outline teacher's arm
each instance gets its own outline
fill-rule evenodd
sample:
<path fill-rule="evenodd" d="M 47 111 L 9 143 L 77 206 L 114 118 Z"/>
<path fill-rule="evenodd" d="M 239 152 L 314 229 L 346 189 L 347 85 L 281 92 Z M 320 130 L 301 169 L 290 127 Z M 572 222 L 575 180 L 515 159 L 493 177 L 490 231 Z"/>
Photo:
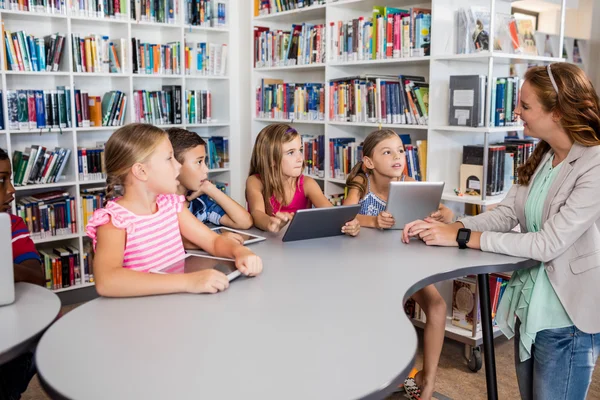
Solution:
<path fill-rule="evenodd" d="M 551 261 L 568 249 L 587 230 L 600 219 L 600 178 L 600 164 L 590 169 L 578 178 L 576 185 L 570 193 L 565 203 L 556 214 L 550 216 L 539 232 L 521 233 L 510 233 L 484 232 L 481 236 L 481 249 L 485 251 L 507 254 L 519 257 L 527 257 L 543 262 Z"/>

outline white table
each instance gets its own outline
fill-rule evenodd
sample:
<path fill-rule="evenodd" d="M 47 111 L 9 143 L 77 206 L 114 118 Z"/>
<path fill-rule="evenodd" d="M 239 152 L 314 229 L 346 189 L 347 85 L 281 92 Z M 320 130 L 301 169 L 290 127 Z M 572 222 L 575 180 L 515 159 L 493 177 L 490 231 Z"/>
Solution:
<path fill-rule="evenodd" d="M 61 303 L 57 295 L 42 287 L 27 283 L 16 283 L 15 288 L 15 302 L 9 305 L 0 306 L 0 365 L 12 360 L 28 349 L 39 337 L 44 331 L 56 318 L 60 310 Z"/>
<path fill-rule="evenodd" d="M 428 248 L 417 240 L 406 246 L 400 242 L 400 231 L 382 231 L 363 229 L 358 238 L 338 237 L 283 243 L 276 237 L 250 247 L 263 258 L 265 272 L 255 279 L 241 278 L 233 282 L 228 290 L 217 295 L 199 295 L 183 294 L 124 299 L 100 298 L 75 309 L 48 330 L 39 343 L 36 358 L 42 384 L 54 398 L 93 399 L 330 399 L 383 398 L 403 382 L 414 362 L 417 345 L 415 329 L 404 313 L 403 302 L 410 295 L 427 284 L 464 275 L 515 270 L 533 265 L 530 260 L 455 248 Z"/>

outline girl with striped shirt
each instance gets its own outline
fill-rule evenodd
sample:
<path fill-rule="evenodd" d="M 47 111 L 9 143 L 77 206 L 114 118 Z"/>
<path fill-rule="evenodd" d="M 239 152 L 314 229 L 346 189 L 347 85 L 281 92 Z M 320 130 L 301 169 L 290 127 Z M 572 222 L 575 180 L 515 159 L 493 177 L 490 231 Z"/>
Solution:
<path fill-rule="evenodd" d="M 180 292 L 203 293 L 215 293 L 228 288 L 228 278 L 222 273 L 211 269 L 192 273 L 167 275 L 146 273 L 156 267 L 165 266 L 180 261 L 185 257 L 182 237 L 214 256 L 235 259 L 236 267 L 245 275 L 254 276 L 262 271 L 262 260 L 248 249 L 229 239 L 216 234 L 195 218 L 184 205 L 185 197 L 176 194 L 178 186 L 178 177 L 181 166 L 175 158 L 167 133 L 159 128 L 146 124 L 129 124 L 116 131 L 107 142 L 105 150 L 107 181 L 107 202 L 104 208 L 95 211 L 87 226 L 87 234 L 93 241 L 95 250 L 94 273 L 97 291 L 101 296 L 118 297 L 139 296 Z"/>

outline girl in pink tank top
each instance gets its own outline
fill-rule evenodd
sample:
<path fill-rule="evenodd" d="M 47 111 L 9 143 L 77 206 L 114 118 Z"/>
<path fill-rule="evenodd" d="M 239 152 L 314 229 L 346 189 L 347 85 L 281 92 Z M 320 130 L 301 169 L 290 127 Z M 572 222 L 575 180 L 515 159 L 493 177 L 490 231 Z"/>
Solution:
<path fill-rule="evenodd" d="M 183 204 L 184 196 L 175 195 L 178 185 L 177 179 L 181 166 L 173 156 L 173 149 L 165 130 L 146 124 L 129 124 L 115 131 L 106 144 L 105 153 L 107 180 L 107 205 L 95 211 L 86 228 L 88 236 L 92 239 L 95 252 L 93 263 L 96 288 L 100 296 L 123 297 L 182 292 L 200 293 L 205 292 L 214 293 L 228 288 L 228 278 L 222 273 L 212 269 L 180 274 L 153 274 L 170 266 L 177 267 L 183 272 L 183 261 L 186 257 L 182 237 L 210 254 L 225 258 L 235 258 L 237 268 L 245 275 L 257 275 L 262 269 L 262 261 L 248 249 L 234 241 L 213 232 L 198 220 Z M 115 196 L 117 191 L 121 191 L 120 197 Z"/>
<path fill-rule="evenodd" d="M 246 194 L 249 210 L 254 220 L 255 226 L 265 231 L 278 232 L 291 220 L 296 212 L 313 206 L 319 208 L 329 207 L 333 206 L 325 196 L 318 184 L 313 178 L 303 175 L 304 165 L 303 147 L 300 135 L 294 128 L 285 124 L 272 124 L 262 129 L 256 140 L 251 159 L 250 173 L 246 183 Z M 352 237 L 357 235 L 360 229 L 359 222 L 355 219 L 346 224 L 341 230 Z"/>

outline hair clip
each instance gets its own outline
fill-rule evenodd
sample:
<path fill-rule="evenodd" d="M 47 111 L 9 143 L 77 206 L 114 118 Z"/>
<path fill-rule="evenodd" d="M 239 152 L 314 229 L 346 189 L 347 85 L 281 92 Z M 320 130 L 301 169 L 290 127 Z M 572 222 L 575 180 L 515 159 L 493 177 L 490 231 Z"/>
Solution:
<path fill-rule="evenodd" d="M 546 69 L 550 79 L 553 87 L 557 95 L 558 95 L 559 91 L 554 77 L 551 68 L 551 64 L 548 64 Z"/>
<path fill-rule="evenodd" d="M 292 127 L 290 127 L 290 128 L 286 130 L 285 134 L 293 133 L 297 133 L 297 131 Z"/>

